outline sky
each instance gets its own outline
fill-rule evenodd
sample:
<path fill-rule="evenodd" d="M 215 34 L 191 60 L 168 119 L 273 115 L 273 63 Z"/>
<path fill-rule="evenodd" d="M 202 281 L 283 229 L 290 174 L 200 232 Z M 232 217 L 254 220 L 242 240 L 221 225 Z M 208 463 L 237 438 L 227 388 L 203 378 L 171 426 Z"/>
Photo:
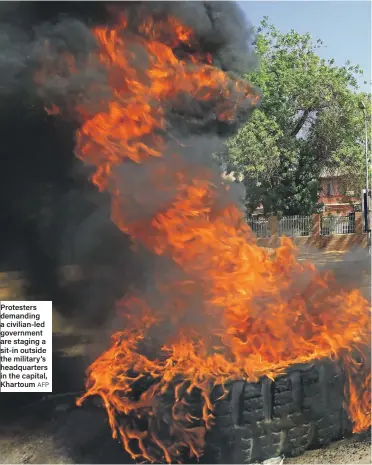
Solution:
<path fill-rule="evenodd" d="M 302 34 L 309 32 L 315 41 L 319 38 L 323 40 L 324 44 L 327 48 L 318 48 L 318 54 L 324 58 L 334 58 L 337 65 L 342 66 L 348 59 L 353 64 L 358 64 L 364 70 L 364 76 L 359 78 L 360 91 L 371 91 L 370 81 L 372 80 L 371 71 L 371 1 L 324 1 L 320 0 L 267 1 L 248 0 L 238 2 L 244 11 L 251 24 L 258 25 L 263 16 L 269 16 L 269 22 L 282 32 L 288 32 L 291 28 Z M 363 84 L 365 80 L 369 84 Z"/>

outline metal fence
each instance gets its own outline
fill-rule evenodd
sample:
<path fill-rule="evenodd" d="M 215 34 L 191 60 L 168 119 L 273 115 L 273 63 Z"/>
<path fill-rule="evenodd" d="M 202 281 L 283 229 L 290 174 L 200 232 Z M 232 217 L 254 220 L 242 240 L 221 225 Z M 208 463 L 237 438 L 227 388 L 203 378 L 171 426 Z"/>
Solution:
<path fill-rule="evenodd" d="M 267 238 L 271 236 L 269 225 L 269 221 L 265 218 L 260 219 L 252 218 L 248 218 L 247 220 L 248 224 L 252 230 L 256 235 L 259 238 Z"/>
<path fill-rule="evenodd" d="M 289 216 L 287 217 L 283 217 L 279 220 L 278 224 L 279 228 L 279 236 L 298 237 L 311 236 L 312 232 L 312 216 Z"/>
<path fill-rule="evenodd" d="M 355 215 L 351 214 L 346 216 L 323 216 L 321 219 L 321 230 L 320 234 L 323 235 L 346 234 L 350 234 L 355 233 Z"/>

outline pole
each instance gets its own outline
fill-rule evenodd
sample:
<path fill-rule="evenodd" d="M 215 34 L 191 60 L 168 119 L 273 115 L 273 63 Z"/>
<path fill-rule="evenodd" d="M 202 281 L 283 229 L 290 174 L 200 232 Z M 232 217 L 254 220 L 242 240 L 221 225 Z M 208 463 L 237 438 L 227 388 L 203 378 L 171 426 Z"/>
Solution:
<path fill-rule="evenodd" d="M 366 200 L 365 204 L 366 214 L 366 222 L 367 242 L 368 252 L 371 256 L 371 229 L 370 206 L 371 204 L 369 192 L 369 174 L 368 151 L 368 129 L 367 112 L 365 106 L 363 102 L 364 127 L 364 148 L 366 164 Z"/>
<path fill-rule="evenodd" d="M 365 152 L 366 174 L 366 179 L 365 177 L 366 185 L 365 212 L 365 230 L 367 234 L 367 244 L 369 253 L 371 254 L 371 236 L 370 213 L 370 209 L 369 182 L 369 168 L 368 145 L 368 125 L 366 107 L 362 100 L 360 103 L 360 108 L 362 109 L 364 118 L 365 140 Z"/>
<path fill-rule="evenodd" d="M 363 106 L 364 121 L 365 131 L 365 153 L 366 173 L 366 188 L 367 196 L 368 198 L 369 190 L 369 172 L 368 153 L 368 127 L 366 110 Z M 369 224 L 368 226 L 367 224 L 368 228 L 369 230 Z M 367 201 L 369 204 L 368 200 Z"/>

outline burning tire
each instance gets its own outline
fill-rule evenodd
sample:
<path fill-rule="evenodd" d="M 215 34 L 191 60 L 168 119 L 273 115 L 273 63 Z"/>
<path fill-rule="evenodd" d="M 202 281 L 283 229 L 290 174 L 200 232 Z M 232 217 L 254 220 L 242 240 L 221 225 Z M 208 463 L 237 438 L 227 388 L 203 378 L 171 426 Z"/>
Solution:
<path fill-rule="evenodd" d="M 352 432 L 352 426 L 343 407 L 344 394 L 344 376 L 340 364 L 328 361 L 322 361 L 311 365 L 294 367 L 288 374 L 279 377 L 273 381 L 266 378 L 257 383 L 249 383 L 237 380 L 228 387 L 228 395 L 223 399 L 215 403 L 215 426 L 207 433 L 204 463 L 250 463 L 260 461 L 283 454 L 287 456 L 297 456 L 310 448 L 323 446 Z M 221 395 L 221 389 L 216 388 L 215 399 Z"/>
<path fill-rule="evenodd" d="M 198 460 L 202 463 L 221 463 L 228 464 L 257 463 L 282 454 L 287 457 L 301 455 L 308 449 L 321 447 L 352 433 L 352 425 L 343 407 L 344 401 L 345 376 L 341 363 L 328 360 L 324 360 L 305 365 L 295 365 L 284 375 L 278 377 L 273 381 L 268 378 L 262 378 L 258 383 L 252 383 L 241 380 L 233 381 L 223 388 L 219 386 L 215 387 L 210 398 L 213 405 L 214 424 L 206 433 L 203 449 L 205 454 Z M 170 446 L 174 443 L 166 432 L 172 421 L 172 407 L 175 402 L 174 391 L 170 389 L 161 396 L 160 408 L 155 415 L 156 436 Z M 185 405 L 192 421 L 192 428 L 198 428 L 203 424 L 201 420 L 203 400 L 201 391 L 195 388 L 190 392 L 185 391 L 177 398 Z M 176 457 L 178 463 L 197 463 L 196 457 L 189 458 L 190 450 L 186 449 Z M 156 456 L 159 464 L 169 461 L 165 457 Z M 149 422 L 146 428 L 155 431 Z"/>

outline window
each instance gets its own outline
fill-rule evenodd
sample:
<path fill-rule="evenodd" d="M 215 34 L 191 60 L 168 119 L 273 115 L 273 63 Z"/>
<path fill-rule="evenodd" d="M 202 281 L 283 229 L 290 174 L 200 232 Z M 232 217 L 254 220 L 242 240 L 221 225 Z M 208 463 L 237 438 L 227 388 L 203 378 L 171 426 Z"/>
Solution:
<path fill-rule="evenodd" d="M 327 197 L 333 196 L 332 195 L 332 186 L 330 182 L 328 182 L 326 186 L 326 193 Z"/>

